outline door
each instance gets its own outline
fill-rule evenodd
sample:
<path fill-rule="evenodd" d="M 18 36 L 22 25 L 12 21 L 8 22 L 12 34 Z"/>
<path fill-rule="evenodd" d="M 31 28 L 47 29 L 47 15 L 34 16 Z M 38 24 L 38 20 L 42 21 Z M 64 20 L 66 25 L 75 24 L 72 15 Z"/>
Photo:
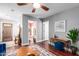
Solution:
<path fill-rule="evenodd" d="M 12 41 L 12 24 L 10 23 L 3 23 L 3 32 L 2 35 L 3 33 L 2 37 L 3 35 L 2 39 L 3 37 L 3 42 Z"/>
<path fill-rule="evenodd" d="M 43 21 L 43 39 L 45 40 L 49 40 L 49 21 L 45 21 L 44 23 Z"/>

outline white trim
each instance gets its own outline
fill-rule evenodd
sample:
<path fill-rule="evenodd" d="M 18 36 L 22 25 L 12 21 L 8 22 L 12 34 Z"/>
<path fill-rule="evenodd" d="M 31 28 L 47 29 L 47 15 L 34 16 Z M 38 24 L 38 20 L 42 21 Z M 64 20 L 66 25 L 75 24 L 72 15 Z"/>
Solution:
<path fill-rule="evenodd" d="M 24 43 L 26 44 L 22 44 L 22 46 L 25 45 L 29 45 L 29 43 Z"/>
<path fill-rule="evenodd" d="M 45 40 L 38 40 L 40 41 L 35 41 L 38 42 L 47 41 Z"/>

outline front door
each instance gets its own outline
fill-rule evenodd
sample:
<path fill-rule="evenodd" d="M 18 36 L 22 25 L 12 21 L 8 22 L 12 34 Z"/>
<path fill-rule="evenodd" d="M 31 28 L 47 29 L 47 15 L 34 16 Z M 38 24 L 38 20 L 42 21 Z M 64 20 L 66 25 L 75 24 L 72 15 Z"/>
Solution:
<path fill-rule="evenodd" d="M 12 24 L 10 23 L 3 23 L 3 34 L 2 32 L 3 36 L 2 39 L 3 37 L 3 42 L 12 41 Z"/>

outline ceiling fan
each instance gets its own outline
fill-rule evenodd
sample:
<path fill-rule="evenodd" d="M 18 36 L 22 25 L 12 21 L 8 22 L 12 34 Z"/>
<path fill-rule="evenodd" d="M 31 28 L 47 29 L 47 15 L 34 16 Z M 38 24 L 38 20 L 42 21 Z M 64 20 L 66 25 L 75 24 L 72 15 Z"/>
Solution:
<path fill-rule="evenodd" d="M 44 11 L 48 11 L 50 9 L 48 7 L 42 4 L 38 3 L 32 3 L 33 7 L 32 12 L 33 14 L 35 12 L 37 8 L 42 8 Z M 27 5 L 30 3 L 17 3 L 18 6 L 22 6 Z"/>

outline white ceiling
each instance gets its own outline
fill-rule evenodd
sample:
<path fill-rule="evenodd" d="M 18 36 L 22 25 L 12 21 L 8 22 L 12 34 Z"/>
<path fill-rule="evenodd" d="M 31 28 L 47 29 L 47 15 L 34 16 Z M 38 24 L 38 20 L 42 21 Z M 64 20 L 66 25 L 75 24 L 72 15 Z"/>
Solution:
<path fill-rule="evenodd" d="M 44 6 L 45 4 L 48 8 L 49 6 L 49 11 L 45 12 L 44 10 L 40 8 L 41 9 L 37 9 L 35 13 L 32 13 L 32 4 L 30 4 L 23 6 L 20 7 L 15 4 L 17 3 L 0 3 L 0 17 L 4 15 L 9 16 L 7 15 L 14 17 L 12 18 L 17 18 L 19 15 L 26 14 L 28 14 L 38 18 L 44 18 L 55 14 L 61 12 L 65 10 L 79 6 L 79 4 L 77 3 L 44 3 Z M 16 16 L 17 16 L 17 17 L 16 17 Z"/>

